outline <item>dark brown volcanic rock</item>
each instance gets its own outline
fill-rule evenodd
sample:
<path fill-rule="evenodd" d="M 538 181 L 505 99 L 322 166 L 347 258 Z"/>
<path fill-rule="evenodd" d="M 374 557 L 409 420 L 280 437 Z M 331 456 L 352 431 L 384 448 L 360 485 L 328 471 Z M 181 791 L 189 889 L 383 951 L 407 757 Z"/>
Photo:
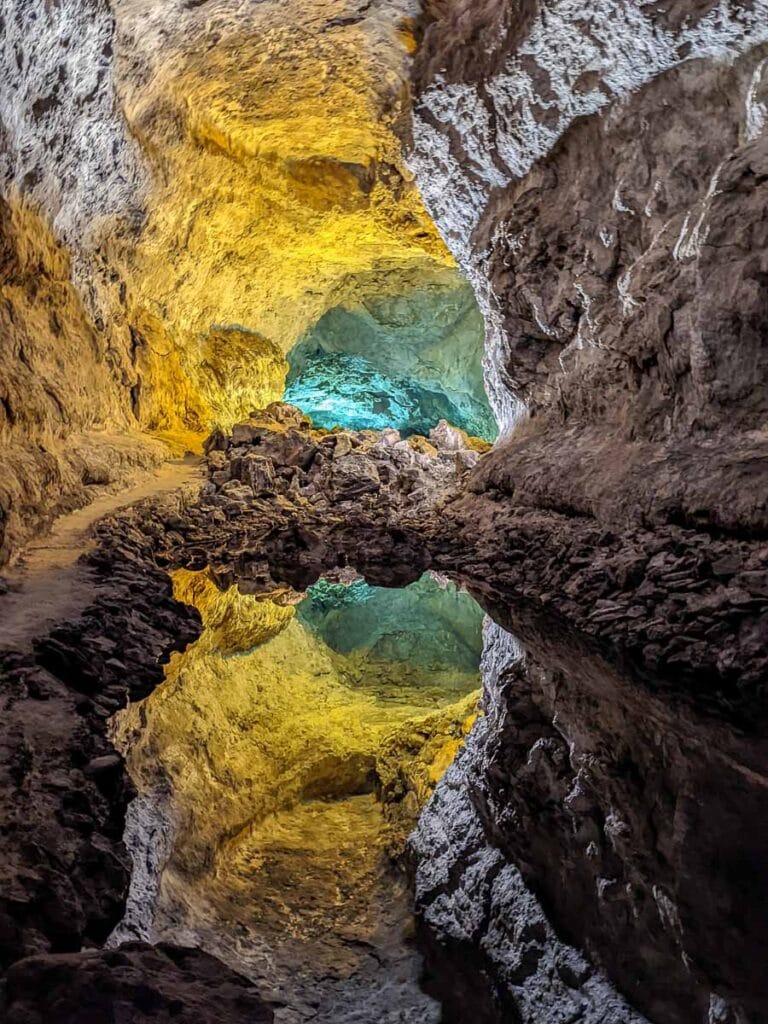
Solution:
<path fill-rule="evenodd" d="M 492 841 L 520 869 L 527 884 L 534 888 L 561 936 L 586 950 L 650 1020 L 706 1021 L 713 995 L 757 1021 L 768 1002 L 768 987 L 761 966 L 768 954 L 768 882 L 764 868 L 768 852 L 767 742 L 762 733 L 737 730 L 667 696 L 659 698 L 608 665 L 575 638 L 549 631 L 529 634 L 526 660 L 508 664 L 490 681 L 485 749 L 474 762 L 473 796 Z"/>
<path fill-rule="evenodd" d="M 478 723 L 456 765 L 441 782 L 411 841 L 416 868 L 417 909 L 423 923 L 432 972 L 451 993 L 457 1022 L 472 1013 L 472 977 L 482 978 L 496 1007 L 535 1021 L 562 1021 L 581 1007 L 589 1020 L 626 1020 L 601 990 L 602 971 L 649 1020 L 691 1024 L 706 1021 L 763 1023 L 768 997 L 762 965 L 768 950 L 766 860 L 768 849 L 766 769 L 768 748 L 764 735 L 738 731 L 667 696 L 659 698 L 600 657 L 572 634 L 549 621 L 545 630 L 527 632 L 524 659 L 501 628 L 490 629 L 485 657 L 485 718 Z M 547 932 L 552 927 L 558 939 L 586 952 L 589 964 L 571 955 L 561 970 L 563 951 Z M 535 894 L 549 919 L 543 921 L 531 893 Z M 461 969 L 469 961 L 476 975 Z"/>
<path fill-rule="evenodd" d="M 753 1015 L 764 996 L 757 964 L 766 944 L 759 865 L 768 848 L 758 827 L 746 842 L 737 830 L 743 806 L 757 822 L 768 819 L 763 803 L 765 751 L 757 735 L 764 722 L 768 553 L 763 542 L 660 523 L 605 529 L 593 517 L 517 504 L 498 490 L 466 491 L 478 453 L 446 439 L 399 441 L 396 434 L 313 431 L 292 407 L 277 405 L 209 443 L 209 479 L 199 499 L 148 501 L 100 523 L 93 561 L 112 587 L 78 622 L 54 631 L 37 645 L 37 661 L 6 658 L 8 682 L 26 688 L 6 716 L 12 827 L 5 840 L 8 879 L 6 964 L 30 952 L 68 950 L 103 939 L 120 914 L 127 875 L 120 835 L 127 795 L 121 766 L 102 737 L 105 719 L 125 701 L 127 678 L 134 698 L 156 686 L 167 653 L 197 633 L 197 616 L 172 601 L 166 568 L 209 568 L 216 582 L 258 594 L 302 589 L 329 570 L 351 566 L 377 584 L 404 585 L 431 567 L 464 582 L 493 616 L 523 641 L 529 665 L 499 663 L 487 676 L 486 722 L 462 763 L 468 798 L 478 817 L 477 843 L 494 843 L 497 867 L 521 872 L 484 926 L 495 928 L 491 961 L 482 964 L 494 1000 L 512 1010 L 552 989 L 549 967 L 568 978 L 574 952 L 560 950 L 546 921 L 519 939 L 506 927 L 537 892 L 560 938 L 582 948 L 652 1020 L 697 1024 L 713 998 Z M 585 965 L 579 998 L 562 995 L 562 1007 L 583 999 L 598 1014 L 605 981 Z M 474 853 L 457 850 L 453 894 L 466 909 L 468 896 L 459 883 Z M 505 967 L 510 957 L 543 965 L 532 975 Z M 481 930 L 455 953 L 475 963 Z M 432 920 L 428 897 L 421 907 L 439 946 L 443 917 Z M 48 699 L 56 713 L 41 719 L 30 701 Z M 43 813 L 21 821 L 28 792 Z M 719 956 L 725 918 L 732 951 Z M 29 849 L 38 849 L 37 875 L 28 873 Z M 432 832 L 419 856 L 429 871 Z M 72 788 L 83 795 L 73 815 L 68 812 Z"/>
<path fill-rule="evenodd" d="M 766 721 L 768 599 L 762 594 L 768 562 L 766 543 L 720 537 L 677 526 L 608 530 L 589 517 L 513 506 L 497 496 L 462 496 L 447 508 L 433 543 L 435 569 L 458 572 L 485 607 L 508 609 L 511 629 L 525 641 L 529 622 L 555 620 L 591 641 L 618 665 L 632 667 L 651 688 L 684 694 L 699 707 L 746 724 Z"/>
<path fill-rule="evenodd" d="M 127 774 L 106 735 L 107 719 L 130 699 L 139 699 L 162 681 L 164 662 L 172 650 L 182 648 L 197 636 L 200 626 L 197 612 L 172 600 L 170 579 L 154 564 L 151 536 L 121 528 L 116 536 L 104 540 L 90 558 L 104 584 L 96 601 L 76 620 L 58 627 L 37 642 L 35 656 L 0 651 L 0 792 L 2 796 L 2 828 L 0 832 L 0 967 L 33 953 L 73 951 L 105 940 L 122 915 L 131 867 L 122 840 L 126 806 L 133 794 Z"/>
<path fill-rule="evenodd" d="M 768 231 L 763 214 L 768 198 L 768 136 L 737 148 L 729 100 L 743 82 L 745 71 L 735 68 L 684 68 L 672 73 L 674 84 L 665 79 L 689 118 L 670 135 L 668 110 L 655 83 L 630 100 L 619 124 L 593 118 L 573 127 L 551 158 L 558 170 L 533 172 L 540 197 L 532 207 L 516 189 L 501 195 L 486 218 L 501 218 L 505 226 L 492 243 L 493 289 L 505 298 L 506 372 L 528 404 L 534 419 L 487 460 L 479 486 L 500 486 L 524 503 L 554 508 L 568 507 L 611 523 L 634 519 L 764 535 L 768 529 L 768 448 L 762 428 L 767 412 L 765 335 L 768 330 L 768 300 L 763 280 L 768 269 Z M 595 200 L 612 189 L 618 163 L 623 168 L 621 202 L 634 209 L 643 202 L 646 181 L 662 182 L 648 201 L 650 215 L 629 216 Z M 716 132 L 704 147 L 693 145 L 703 103 Z M 590 292 L 588 314 L 568 301 L 574 280 Z M 531 252 L 512 261 L 508 239 L 523 235 L 530 240 Z M 591 352 L 572 347 L 579 330 L 593 340 Z M 688 140 L 681 151 L 670 149 L 673 141 Z M 540 323 L 550 325 L 551 335 L 543 334 Z M 544 280 L 541 264 L 553 269 Z"/>
<path fill-rule="evenodd" d="M 415 27 L 419 45 L 414 63 L 413 76 L 414 87 L 417 95 L 438 76 L 445 76 L 448 82 L 480 82 L 502 69 L 505 61 L 523 37 L 539 7 L 538 0 L 425 0 Z M 483 53 L 483 61 L 478 60 L 478 53 Z"/>
<path fill-rule="evenodd" d="M 471 475 L 468 491 L 442 511 L 440 543 L 429 542 L 436 568 L 458 570 L 490 612 L 524 642 L 526 664 L 509 659 L 488 675 L 486 744 L 463 759 L 469 794 L 489 839 L 538 895 L 560 935 L 588 952 L 640 1009 L 662 1024 L 765 1022 L 768 1003 L 761 966 L 766 954 L 766 701 L 768 617 L 764 594 L 768 529 L 767 352 L 768 28 L 764 3 L 568 4 L 557 1 L 434 3 L 424 4 L 415 67 L 411 162 L 431 213 L 476 289 L 487 321 L 487 379 L 507 434 Z M 471 922 L 465 883 L 480 850 L 454 852 L 447 893 L 437 885 L 433 939 Z M 510 959 L 500 956 L 484 964 L 527 1022 L 541 1019 L 511 975 Z M 420 846 L 425 873 L 454 822 L 438 823 Z M 495 905 L 496 920 L 526 916 L 515 901 Z M 535 943 L 519 940 L 517 953 L 536 959 Z M 482 929 L 465 949 L 478 953 Z M 495 950 L 491 924 L 483 948 Z"/>
<path fill-rule="evenodd" d="M 5 983 L 3 1020 L 10 1024 L 160 1024 L 271 1024 L 274 1013 L 261 1001 L 250 982 L 200 950 L 181 948 L 163 944 L 153 947 L 138 943 L 130 943 L 113 950 L 32 957 L 13 964 Z"/>
<path fill-rule="evenodd" d="M 414 165 L 433 214 L 478 290 L 489 323 L 489 381 L 498 409 L 509 422 L 513 403 L 524 403 L 527 418 L 485 461 L 474 486 L 514 494 L 515 503 L 594 516 L 603 524 L 659 522 L 764 536 L 768 527 L 768 468 L 766 364 L 768 234 L 764 214 L 768 189 L 768 136 L 765 132 L 767 25 L 762 7 L 725 4 L 718 17 L 707 0 L 702 3 L 607 5 L 591 9 L 556 3 L 427 4 L 422 20 L 423 45 L 415 66 Z M 636 40 L 631 52 L 620 47 L 622 36 Z M 710 59 L 720 44 L 728 59 Z"/>
<path fill-rule="evenodd" d="M 116 587 L 100 605 L 39 643 L 35 659 L 2 658 L 3 821 L 0 944 L 4 960 L 100 942 L 119 915 L 128 874 L 120 836 L 128 787 L 104 735 L 104 721 L 127 697 L 145 695 L 160 680 L 162 659 L 197 628 L 172 601 L 163 567 L 209 568 L 217 583 L 257 594 L 304 587 L 330 568 L 353 567 L 378 584 L 403 585 L 429 567 L 456 577 L 524 644 L 526 663 L 490 644 L 485 714 L 418 839 L 419 908 L 436 950 L 485 971 L 484 998 L 479 1007 L 470 981 L 459 993 L 458 1020 L 505 1015 L 532 1024 L 634 1019 L 612 998 L 599 969 L 655 1024 L 765 1024 L 767 1013 L 766 683 L 768 679 L 767 206 L 768 12 L 765 1 L 574 4 L 558 0 L 426 0 L 416 31 L 420 46 L 414 69 L 413 172 L 439 227 L 475 288 L 486 318 L 488 385 L 508 435 L 478 466 L 476 454 L 364 434 L 315 432 L 285 407 L 211 441 L 209 480 L 200 503 L 178 508 L 145 505 L 103 524 L 97 562 Z M 129 350 L 91 331 L 49 244 L 22 260 L 11 244 L 16 229 L 3 208 L 2 274 L 15 299 L 0 315 L 20 322 L 0 422 L 35 437 L 73 422 L 70 387 L 43 392 L 38 363 L 48 350 L 73 352 L 73 367 Z M 72 955 L 59 989 L 34 961 L 26 988 L 90 992 L 85 972 L 115 993 L 162 953 L 136 952 L 127 966 L 99 954 Z M 99 376 L 96 422 L 132 423 L 141 397 L 136 368 L 118 361 Z M 68 315 L 43 327 L 29 319 L 37 291 L 47 303 L 56 292 Z M 64 471 L 37 450 L 22 481 Z M 24 483 L 22 496 L 36 517 L 48 509 Z M 24 532 L 7 518 L 5 547 Z M 73 486 L 62 478 L 53 488 L 53 503 Z M 586 952 L 591 963 L 562 948 L 563 939 Z"/>

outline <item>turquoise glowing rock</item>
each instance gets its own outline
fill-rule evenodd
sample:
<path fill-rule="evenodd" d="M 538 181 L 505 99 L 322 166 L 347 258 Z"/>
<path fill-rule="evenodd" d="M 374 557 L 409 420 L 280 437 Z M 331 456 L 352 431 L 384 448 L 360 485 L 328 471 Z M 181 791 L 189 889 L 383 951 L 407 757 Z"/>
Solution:
<path fill-rule="evenodd" d="M 321 353 L 306 362 L 300 371 L 289 373 L 284 400 L 300 408 L 317 426 L 329 429 L 340 427 L 353 430 L 395 428 L 406 436 L 418 433 L 426 436 L 441 418 L 473 435 L 494 439 L 496 427 L 489 409 L 477 408 L 473 410 L 459 408 L 438 386 L 419 381 L 386 377 L 361 355 Z"/>
<path fill-rule="evenodd" d="M 493 441 L 497 435 L 497 427 L 484 390 L 482 367 L 484 343 L 484 323 L 470 286 L 456 275 L 435 288 L 417 284 L 397 294 L 359 293 L 354 308 L 338 306 L 327 311 L 299 340 L 287 357 L 290 368 L 285 399 L 303 409 L 317 425 L 329 429 L 337 426 L 355 429 L 394 427 L 404 434 L 427 433 L 442 418 L 474 435 Z"/>
<path fill-rule="evenodd" d="M 297 606 L 297 620 L 333 650 L 344 656 L 361 651 L 371 669 L 385 664 L 406 666 L 427 676 L 437 673 L 465 681 L 467 675 L 477 673 L 481 657 L 483 612 L 474 600 L 451 583 L 438 581 L 428 573 L 414 583 L 402 589 L 371 587 L 362 580 L 347 586 L 322 580 L 310 588 L 304 601 Z"/>

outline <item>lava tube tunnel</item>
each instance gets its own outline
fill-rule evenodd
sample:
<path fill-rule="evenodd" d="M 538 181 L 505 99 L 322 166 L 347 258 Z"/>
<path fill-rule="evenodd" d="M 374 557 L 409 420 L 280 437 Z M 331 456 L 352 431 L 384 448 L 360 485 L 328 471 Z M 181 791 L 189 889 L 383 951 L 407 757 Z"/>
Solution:
<path fill-rule="evenodd" d="M 174 24 L 151 2 L 115 4 L 111 44 L 120 55 L 109 80 L 120 109 L 95 135 L 121 152 L 95 242 L 107 268 L 97 275 L 77 256 L 49 329 L 63 332 L 75 365 L 45 381 L 43 339 L 29 341 L 28 359 L 13 369 L 6 409 L 21 408 L 25 386 L 54 398 L 73 430 L 67 446 L 49 440 L 50 500 L 84 504 L 89 486 L 119 491 L 124 478 L 153 466 L 167 448 L 194 490 L 195 458 L 205 451 L 211 524 L 229 520 L 238 499 L 285 494 L 324 517 L 323 464 L 350 511 L 385 484 L 391 459 L 413 475 L 403 494 L 419 496 L 433 463 L 451 485 L 489 448 L 498 431 L 483 383 L 484 321 L 474 293 L 428 214 L 404 158 L 405 75 L 414 41 L 409 21 L 395 6 L 348 18 L 320 3 L 256 4 L 244 24 L 226 4 L 213 14 L 189 4 Z M 211 954 L 252 982 L 278 1022 L 346 1020 L 412 1016 L 437 1021 L 440 1005 L 421 988 L 422 960 L 412 941 L 413 909 L 405 863 L 407 838 L 479 715 L 482 610 L 463 588 L 440 573 L 416 571 L 404 585 L 371 586 L 342 553 L 294 587 L 247 572 L 229 578 L 211 550 L 196 559 L 155 554 L 177 604 L 198 620 L 197 638 L 158 660 L 164 680 L 109 719 L 105 733 L 120 753 L 137 794 L 125 810 L 124 842 L 132 863 L 124 913 L 104 940 L 110 949 L 132 942 L 188 946 Z M 28 456 L 19 454 L 3 536 L 7 548 L 25 539 L 30 513 L 45 515 Z M 9 204 L 7 218 L 39 246 L 34 254 L 57 276 L 69 274 L 58 240 L 38 232 L 30 206 Z M 179 538 L 188 537 L 191 494 L 170 478 Z M 70 392 L 93 376 L 96 398 L 90 423 Z M 92 319 L 106 354 L 77 349 L 78 330 Z M 21 287 L 18 313 L 32 319 L 34 303 Z M 104 153 L 85 155 L 100 181 Z M 64 18 L 50 28 L 64 53 Z M 75 208 L 64 234 L 80 231 Z M 273 522 L 267 507 L 248 522 Z"/>
<path fill-rule="evenodd" d="M 763 1024 L 768 1021 L 768 301 L 768 0 L 573 3 L 567 0 L 0 0 L 0 1022 L 10 1024 Z"/>

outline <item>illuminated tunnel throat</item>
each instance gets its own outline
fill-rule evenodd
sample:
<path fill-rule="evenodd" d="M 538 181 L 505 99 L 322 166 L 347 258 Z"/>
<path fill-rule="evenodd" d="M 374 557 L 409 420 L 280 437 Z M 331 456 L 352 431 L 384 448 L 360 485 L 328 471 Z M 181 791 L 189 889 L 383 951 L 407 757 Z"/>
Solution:
<path fill-rule="evenodd" d="M 472 435 L 492 442 L 497 436 L 496 424 L 485 394 L 482 376 L 483 322 L 470 287 L 456 274 L 450 286 L 385 296 L 363 296 L 356 308 L 338 307 L 330 310 L 300 339 L 288 356 L 289 368 L 285 400 L 301 408 L 316 426 L 328 429 L 339 427 L 351 430 L 396 428 L 405 436 L 420 434 L 425 435 L 443 419 Z"/>

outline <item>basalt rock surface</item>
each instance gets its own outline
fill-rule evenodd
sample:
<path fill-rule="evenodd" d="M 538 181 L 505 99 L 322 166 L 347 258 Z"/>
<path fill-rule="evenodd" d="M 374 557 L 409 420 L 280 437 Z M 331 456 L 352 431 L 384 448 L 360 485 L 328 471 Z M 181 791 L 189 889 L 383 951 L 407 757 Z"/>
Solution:
<path fill-rule="evenodd" d="M 542 634 L 529 642 L 527 660 L 511 665 L 496 657 L 497 675 L 489 674 L 489 707 L 483 775 L 475 793 L 493 839 L 533 885 L 561 935 L 580 944 L 652 1020 L 699 1021 L 716 1012 L 759 1022 L 768 1003 L 768 990 L 758 965 L 768 951 L 768 889 L 763 868 L 768 850 L 768 834 L 762 825 L 746 830 L 737 822 L 765 820 L 768 752 L 763 726 L 735 728 L 691 702 L 651 693 L 574 641 L 566 645 Z"/>
<path fill-rule="evenodd" d="M 137 943 L 129 943 L 116 950 L 30 957 L 13 965 L 6 980 L 4 996 L 0 998 L 7 1024 L 101 1024 L 108 1021 L 118 1024 L 165 1024 L 172 1021 L 178 1024 L 271 1024 L 273 1016 L 246 979 L 228 970 L 218 961 L 197 949 L 187 949 L 162 944 L 152 947 Z"/>
<path fill-rule="evenodd" d="M 765 997 L 757 964 L 765 949 L 761 864 L 767 844 L 759 826 L 747 840 L 737 830 L 741 806 L 764 821 L 764 751 L 758 732 L 764 717 L 765 545 L 671 525 L 607 530 L 590 518 L 512 505 L 507 496 L 467 490 L 484 461 L 472 440 L 444 424 L 426 438 L 400 439 L 397 432 L 318 431 L 290 406 L 277 404 L 209 440 L 209 478 L 198 498 L 180 496 L 141 504 L 101 523 L 93 562 L 112 584 L 78 623 L 58 628 L 38 644 L 34 658 L 6 657 L 8 686 L 25 686 L 25 698 L 59 700 L 64 733 L 55 742 L 67 769 L 82 768 L 84 798 L 73 817 L 61 817 L 71 783 L 26 768 L 29 744 L 18 739 L 20 716 L 39 735 L 27 705 L 7 718 L 13 786 L 20 804 L 31 778 L 45 796 L 45 825 L 55 815 L 73 832 L 71 861 L 43 875 L 42 900 L 20 852 L 30 837 L 51 864 L 45 843 L 61 840 L 35 819 L 10 831 L 11 873 L 22 894 L 7 910 L 10 955 L 65 950 L 102 940 L 121 912 L 127 876 L 120 834 L 128 794 L 121 765 L 103 739 L 104 720 L 124 702 L 127 677 L 135 700 L 158 684 L 162 659 L 200 630 L 196 613 L 171 600 L 168 569 L 204 570 L 222 590 L 236 582 L 246 594 L 289 601 L 325 572 L 348 566 L 383 586 L 409 583 L 428 568 L 449 574 L 469 588 L 495 618 L 523 641 L 528 660 L 505 648 L 486 672 L 485 719 L 475 726 L 457 772 L 439 785 L 413 850 L 428 948 L 467 959 L 487 978 L 485 1012 L 548 1013 L 557 1022 L 567 1006 L 595 1013 L 609 995 L 618 1020 L 636 1019 L 603 980 L 607 975 L 650 1020 L 699 1023 L 709 1012 L 758 1022 Z M 433 914 L 433 814 L 443 814 L 450 882 Z M 478 893 L 487 891 L 500 899 L 468 932 L 464 918 Z M 495 866 L 486 880 L 461 881 L 477 858 Z M 209 597 L 206 615 L 219 630 L 246 627 L 216 613 Z M 96 850 L 81 881 L 80 850 L 97 832 Z M 732 953 L 719 955 L 721 910 L 728 919 Z M 474 840 L 455 843 L 470 808 Z M 118 788 L 110 801 L 96 795 L 109 777 Z M 508 928 L 524 906 L 532 928 Z M 716 822 L 705 844 L 700 840 L 710 809 Z M 698 898 L 702 890 L 718 894 L 712 908 Z M 56 908 L 69 907 L 64 933 Z M 510 883 L 494 889 L 497 868 Z M 461 789 L 461 797 L 447 798 L 445 786 Z M 455 1005 L 467 1009 L 460 983 Z M 461 806 L 458 824 L 444 817 Z M 85 718 L 87 742 L 75 729 Z M 572 947 L 587 950 L 591 966 Z"/>
<path fill-rule="evenodd" d="M 199 621 L 194 611 L 173 601 L 168 579 L 154 564 L 146 537 L 135 547 L 123 537 L 93 553 L 91 562 L 108 585 L 78 620 L 60 625 L 38 641 L 33 655 L 0 651 L 0 682 L 4 709 L 2 726 L 4 795 L 2 927 L 2 956 L 4 965 L 27 954 L 78 950 L 84 943 L 102 943 L 122 913 L 129 874 L 128 860 L 122 845 L 124 814 L 133 791 L 120 759 L 106 737 L 106 719 L 127 701 L 147 692 L 162 679 L 162 661 L 176 647 L 194 638 Z"/>
<path fill-rule="evenodd" d="M 766 891 L 764 868 L 768 837 L 760 824 L 747 833 L 737 823 L 744 807 L 753 821 L 764 820 L 767 746 L 762 733 L 736 730 L 682 702 L 651 693 L 573 636 L 550 629 L 526 635 L 526 654 L 500 626 L 491 627 L 485 654 L 485 712 L 454 768 L 441 782 L 412 839 L 418 906 L 437 976 L 446 981 L 441 952 L 457 957 L 452 988 L 459 1019 L 471 1004 L 468 976 L 457 966 L 468 957 L 487 980 L 488 999 L 495 1010 L 517 1004 L 525 1019 L 565 1020 L 573 1002 L 588 1014 L 599 968 L 650 1021 L 762 1021 L 767 998 L 760 964 L 766 952 Z M 559 939 L 585 951 L 592 966 L 559 972 L 557 949 L 543 924 L 527 927 L 535 910 L 530 893 L 535 893 Z M 545 995 L 564 982 L 567 990 L 556 999 Z"/>
<path fill-rule="evenodd" d="M 160 682 L 162 660 L 199 633 L 197 615 L 173 601 L 166 569 L 206 570 L 218 587 L 291 600 L 327 570 L 353 567 L 373 583 L 402 586 L 431 568 L 460 580 L 524 647 L 524 661 L 499 633 L 490 637 L 485 710 L 457 767 L 439 786 L 412 847 L 426 943 L 451 960 L 457 1017 L 566 1021 L 645 1015 L 657 1024 L 762 1024 L 765 1019 L 766 699 L 768 618 L 768 449 L 766 443 L 768 16 L 766 1 L 630 0 L 425 0 L 414 25 L 410 4 L 358 0 L 241 4 L 18 0 L 2 12 L 0 199 L 0 562 L 54 514 L 163 456 L 141 431 L 224 428 L 209 443 L 209 480 L 199 501 L 152 502 L 102 524 L 94 562 L 109 584 L 87 614 L 41 638 L 33 655 L 0 654 L 4 804 L 0 949 L 4 965 L 30 954 L 67 954 L 63 989 L 114 969 L 104 956 L 74 952 L 103 940 L 122 912 L 128 870 L 121 835 L 130 786 L 104 732 L 107 717 Z M 397 313 L 399 294 L 464 295 L 454 258 L 471 282 L 486 324 L 485 379 L 505 438 L 483 459 L 468 440 L 443 427 L 430 440 L 361 431 L 315 432 L 299 414 L 280 406 L 244 421 L 245 411 L 280 394 L 290 347 L 329 313 L 358 321 L 370 300 Z M 13 1012 L 26 1013 L 33 978 L 50 977 L 37 956 L 19 974 Z M 458 969 L 467 959 L 488 980 L 481 995 Z M 132 950 L 126 971 L 165 955 Z M 466 375 L 450 342 L 458 392 Z M 608 991 L 608 977 L 636 1009 Z"/>
<path fill-rule="evenodd" d="M 407 117 L 409 55 L 413 48 L 408 0 L 289 0 L 268 0 L 244 8 L 238 0 L 203 2 L 139 0 L 8 0 L 0 14 L 0 539 L 0 563 L 53 514 L 88 499 L 89 465 L 110 463 L 115 479 L 163 457 L 162 445 L 145 433 L 208 433 L 216 423 L 229 427 L 252 408 L 282 396 L 289 350 L 331 309 L 354 318 L 381 304 L 384 317 L 417 334 L 434 378 L 444 365 L 458 394 L 483 399 L 476 362 L 482 345 L 482 321 L 472 294 L 429 218 L 402 157 L 401 128 Z M 472 309 L 470 329 L 456 339 L 454 319 L 431 315 L 458 302 Z M 370 344 L 386 348 L 386 332 Z"/>

